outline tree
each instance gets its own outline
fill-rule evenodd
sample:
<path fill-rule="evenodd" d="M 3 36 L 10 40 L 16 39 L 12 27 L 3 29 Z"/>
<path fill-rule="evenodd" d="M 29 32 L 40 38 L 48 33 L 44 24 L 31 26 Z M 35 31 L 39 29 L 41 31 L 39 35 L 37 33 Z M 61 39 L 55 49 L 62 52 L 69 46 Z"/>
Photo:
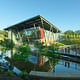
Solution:
<path fill-rule="evenodd" d="M 8 36 L 8 32 L 4 31 L 5 30 L 0 30 L 0 41 L 4 41 L 5 38 L 6 40 Z"/>
<path fill-rule="evenodd" d="M 76 34 L 80 35 L 80 30 L 76 30 L 78 31 L 75 31 L 75 35 Z"/>
<path fill-rule="evenodd" d="M 27 61 L 28 57 L 31 52 L 31 50 L 29 44 L 24 43 L 18 47 L 17 52 L 18 50 L 17 54 L 16 54 L 13 56 L 11 57 L 15 60 L 22 60 Z"/>
<path fill-rule="evenodd" d="M 75 33 L 71 30 L 68 30 L 64 32 L 64 34 L 69 35 L 73 34 Z"/>
<path fill-rule="evenodd" d="M 0 30 L 0 50 L 3 51 L 9 50 L 13 48 L 14 46 L 14 44 L 12 40 L 8 39 L 8 32 L 4 31 L 5 30 Z"/>

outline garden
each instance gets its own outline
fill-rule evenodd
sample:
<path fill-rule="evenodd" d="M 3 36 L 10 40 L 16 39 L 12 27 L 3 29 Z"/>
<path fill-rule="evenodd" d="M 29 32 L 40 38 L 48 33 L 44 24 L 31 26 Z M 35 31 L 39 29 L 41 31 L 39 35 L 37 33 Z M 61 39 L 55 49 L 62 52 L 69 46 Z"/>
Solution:
<path fill-rule="evenodd" d="M 28 76 L 29 72 L 33 70 L 34 71 L 49 72 L 50 72 L 51 69 L 54 68 L 57 63 L 58 63 L 59 59 L 56 57 L 60 57 L 60 53 L 58 51 L 58 47 L 61 46 L 76 44 L 80 44 L 80 40 L 76 39 L 68 39 L 68 38 L 62 41 L 58 42 L 56 42 L 56 43 L 49 46 L 45 45 L 47 46 L 45 46 L 38 41 L 34 41 L 33 48 L 36 49 L 32 51 L 31 49 L 31 45 L 28 43 L 24 42 L 19 46 L 16 48 L 16 52 L 13 56 L 13 48 L 15 48 L 15 46 L 16 46 L 12 40 L 8 39 L 8 33 L 4 31 L 0 31 L 1 36 L 0 37 L 0 51 L 4 53 L 8 50 L 11 50 L 11 59 L 7 58 L 9 57 L 4 58 L 12 65 L 13 65 L 18 68 L 21 72 L 19 75 L 18 73 L 18 75 L 11 70 L 9 72 L 7 69 L 7 71 L 3 69 L 0 68 L 0 73 L 1 75 L 6 77 L 6 79 L 10 77 L 15 80 L 29 79 L 28 78 Z M 15 77 L 17 79 L 14 79 Z M 12 78 L 13 76 L 14 78 Z"/>

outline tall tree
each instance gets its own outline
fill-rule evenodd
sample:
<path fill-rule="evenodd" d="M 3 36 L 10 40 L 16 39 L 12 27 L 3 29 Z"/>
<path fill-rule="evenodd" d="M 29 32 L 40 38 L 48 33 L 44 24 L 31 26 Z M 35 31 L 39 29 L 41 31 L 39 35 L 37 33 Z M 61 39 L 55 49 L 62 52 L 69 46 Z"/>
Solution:
<path fill-rule="evenodd" d="M 63 33 L 69 35 L 74 34 L 75 33 L 71 30 L 68 30 Z"/>
<path fill-rule="evenodd" d="M 80 35 L 80 30 L 76 30 L 78 31 L 75 31 L 75 35 L 76 34 Z"/>
<path fill-rule="evenodd" d="M 4 51 L 7 50 L 12 49 L 14 46 L 14 44 L 12 40 L 8 39 L 8 32 L 4 31 L 5 30 L 0 30 L 0 50 Z"/>

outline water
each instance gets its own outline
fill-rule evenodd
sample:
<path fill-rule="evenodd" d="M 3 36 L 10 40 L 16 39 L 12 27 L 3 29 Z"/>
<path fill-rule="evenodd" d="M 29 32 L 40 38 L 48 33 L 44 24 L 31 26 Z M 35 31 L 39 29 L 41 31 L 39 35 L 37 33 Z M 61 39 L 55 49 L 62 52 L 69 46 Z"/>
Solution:
<path fill-rule="evenodd" d="M 80 64 L 68 61 L 60 60 L 56 65 L 51 71 L 51 72 L 60 73 L 80 73 Z M 59 50 L 59 52 L 66 54 L 74 55 L 79 56 L 80 56 L 80 49 L 78 49 L 74 48 L 74 49 L 67 50 L 63 49 Z"/>
<path fill-rule="evenodd" d="M 19 69 L 14 66 L 13 66 L 11 70 L 10 68 L 10 64 L 7 60 L 3 59 L 8 56 L 8 51 L 5 52 L 7 53 L 4 53 L 0 52 L 1 57 L 0 58 L 0 67 L 4 69 L 7 69 L 9 72 L 10 70 L 19 75 L 21 72 Z"/>
<path fill-rule="evenodd" d="M 19 68 L 14 67 L 12 71 L 18 75 L 21 73 L 21 70 L 17 69 Z"/>
<path fill-rule="evenodd" d="M 38 57 L 30 55 L 29 54 L 28 61 L 33 63 L 35 64 L 38 64 Z"/>
<path fill-rule="evenodd" d="M 45 56 L 39 56 L 29 55 L 28 60 L 30 62 L 34 64 L 40 64 L 41 60 L 42 58 L 44 63 L 43 64 L 48 61 L 48 58 Z"/>
<path fill-rule="evenodd" d="M 57 63 L 59 64 L 55 64 L 57 65 L 51 70 L 51 72 L 60 73 L 80 73 L 80 64 L 74 63 L 75 62 L 70 62 L 62 60 L 61 60 Z"/>
<path fill-rule="evenodd" d="M 29 61 L 25 64 L 28 66 L 24 66 L 27 72 L 28 71 L 29 72 L 33 70 L 33 71 L 37 71 L 48 72 L 63 73 L 80 73 L 80 64 L 79 64 L 72 62 L 61 60 L 60 59 L 56 65 L 55 65 L 53 60 L 52 63 L 49 59 L 49 57 L 43 56 L 41 56 L 29 55 L 28 60 Z M 12 70 L 14 70 L 12 71 L 18 74 L 22 73 L 21 72 L 21 70 L 17 69 L 16 65 Z M 5 56 L 8 56 L 8 50 L 5 55 L 4 53 L 3 56 L 0 60 L 0 62 L 6 61 L 4 59 Z M 71 49 L 70 54 L 76 55 L 76 52 L 72 50 Z M 77 53 L 78 56 L 80 56 L 80 54 Z"/>
<path fill-rule="evenodd" d="M 54 58 L 50 58 L 50 59 L 49 61 L 49 58 L 50 57 L 41 56 L 37 56 L 39 57 L 31 55 L 28 57 L 28 62 L 29 66 L 27 67 L 27 71 L 29 68 L 29 72 L 33 70 L 33 71 L 37 71 L 48 72 L 63 73 L 80 73 L 80 64 L 79 64 L 72 62 L 68 61 L 60 60 L 58 62 L 55 66 L 54 68 L 54 63 L 55 62 L 51 61 L 50 60 Z M 34 66 L 32 67 L 30 69 L 30 66 Z M 42 58 L 43 60 L 44 61 L 41 60 Z M 56 62 L 57 62 L 57 61 L 56 60 Z M 27 64 L 27 63 L 26 62 L 26 64 Z"/>

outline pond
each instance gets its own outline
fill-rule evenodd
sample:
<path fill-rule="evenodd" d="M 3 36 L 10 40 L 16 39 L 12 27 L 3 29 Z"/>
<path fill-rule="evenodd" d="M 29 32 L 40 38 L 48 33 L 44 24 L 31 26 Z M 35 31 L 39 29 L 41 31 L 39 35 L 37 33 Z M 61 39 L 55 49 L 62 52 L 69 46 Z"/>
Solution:
<path fill-rule="evenodd" d="M 42 56 L 44 57 L 44 63 L 42 64 L 42 66 L 45 66 L 45 69 L 43 71 L 45 71 L 46 68 L 48 67 L 47 71 L 55 72 L 55 73 L 64 73 L 65 72 L 65 73 L 80 73 L 80 64 L 77 63 L 71 62 L 70 61 L 60 60 L 59 61 L 56 61 L 56 66 L 53 61 L 53 63 L 51 61 L 49 62 L 49 57 Z M 36 60 L 37 61 L 37 57 L 34 57 L 34 59 L 32 59 L 32 61 L 31 61 L 32 63 L 37 64 Z M 41 62 L 39 61 L 39 63 L 38 64 L 41 65 Z M 46 65 L 47 62 L 47 65 Z M 57 62 L 59 62 L 57 63 Z M 32 56 L 33 57 L 33 56 Z M 48 65 L 48 66 L 47 65 Z M 55 66 L 54 66 L 55 65 Z"/>
<path fill-rule="evenodd" d="M 80 64 L 79 64 L 72 62 L 61 60 L 57 63 L 59 64 L 55 64 L 57 65 L 51 70 L 51 72 L 60 73 L 80 73 Z"/>
<path fill-rule="evenodd" d="M 62 73 L 80 73 L 80 64 L 68 61 L 55 59 L 50 57 L 44 56 L 38 56 L 30 55 L 28 58 L 28 62 L 24 63 L 25 62 L 20 62 L 21 64 L 16 65 L 17 63 L 15 65 L 20 69 L 24 71 L 24 70 L 28 72 L 29 73 L 31 71 L 35 71 L 48 72 Z M 20 66 L 21 65 L 23 66 Z"/>
<path fill-rule="evenodd" d="M 8 51 L 5 52 L 7 53 L 4 53 L 0 51 L 0 68 L 2 68 L 8 71 L 12 71 L 17 74 L 20 74 L 21 72 L 19 69 L 14 66 L 12 66 L 6 59 L 5 61 L 5 57 L 9 56 L 8 55 Z"/>
<path fill-rule="evenodd" d="M 36 71 L 47 72 L 62 73 L 80 73 L 80 64 L 68 61 L 55 59 L 50 57 L 44 56 L 29 55 L 28 60 L 27 62 L 20 61 L 14 60 L 16 61 L 13 61 L 15 66 L 17 66 L 15 67 L 21 70 L 21 71 L 25 71 L 29 73 L 31 71 Z M 71 49 L 70 54 L 74 54 L 75 56 L 76 53 L 73 49 L 72 51 Z M 4 56 L 8 56 L 9 55 L 8 52 L 8 50 L 6 54 L 4 54 Z M 18 72 L 16 71 L 20 72 L 14 68 L 14 73 L 15 71 Z M 80 52 L 76 54 L 78 54 L 78 56 L 80 56 Z M 78 49 L 77 53 L 79 51 Z"/>

